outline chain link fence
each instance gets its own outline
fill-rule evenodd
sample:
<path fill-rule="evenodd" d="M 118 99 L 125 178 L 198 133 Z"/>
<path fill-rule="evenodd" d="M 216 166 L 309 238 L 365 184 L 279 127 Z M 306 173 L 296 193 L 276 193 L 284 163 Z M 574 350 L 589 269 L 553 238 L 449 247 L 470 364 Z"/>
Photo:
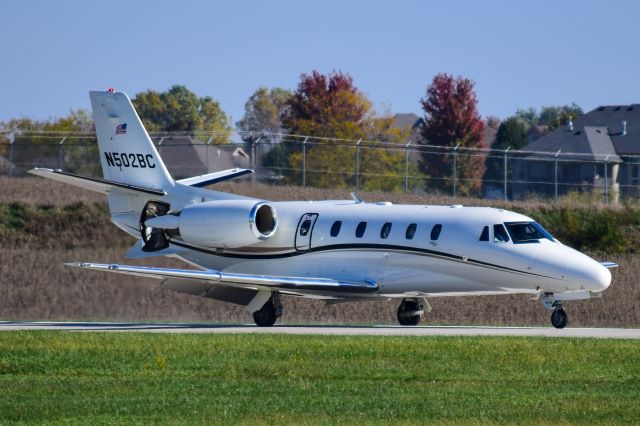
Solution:
<path fill-rule="evenodd" d="M 640 157 L 577 153 L 474 149 L 458 147 L 438 147 L 411 141 L 401 144 L 370 141 L 318 138 L 308 136 L 267 133 L 257 134 L 237 132 L 151 134 L 152 140 L 172 175 L 178 179 L 236 167 L 252 168 L 257 172 L 249 178 L 272 184 L 348 188 L 356 191 L 367 190 L 424 192 L 458 196 L 472 196 L 506 200 L 543 199 L 555 200 L 570 193 L 585 193 L 608 204 L 624 198 L 637 198 L 640 186 Z M 58 169 L 89 176 L 101 176 L 100 158 L 94 132 L 20 132 L 0 132 L 0 175 L 25 176 L 27 170 L 36 167 Z"/>

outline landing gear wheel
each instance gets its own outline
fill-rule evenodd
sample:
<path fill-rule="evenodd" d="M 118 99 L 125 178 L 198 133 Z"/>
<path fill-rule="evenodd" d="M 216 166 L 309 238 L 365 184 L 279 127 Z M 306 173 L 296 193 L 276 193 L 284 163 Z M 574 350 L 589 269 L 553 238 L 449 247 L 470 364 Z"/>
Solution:
<path fill-rule="evenodd" d="M 424 309 L 423 305 L 419 302 L 414 300 L 403 300 L 400 305 L 397 311 L 397 316 L 399 324 L 403 326 L 414 326 L 418 325 L 423 315 Z"/>
<path fill-rule="evenodd" d="M 280 298 L 278 293 L 274 293 L 269 300 L 265 303 L 261 309 L 253 313 L 253 317 L 255 322 L 257 326 L 262 327 L 268 327 L 273 326 L 278 318 L 282 316 L 283 308 L 281 303 Z"/>
<path fill-rule="evenodd" d="M 272 300 L 268 300 L 265 304 L 260 310 L 254 312 L 253 315 L 254 320 L 257 326 L 262 327 L 269 327 L 274 325 L 276 321 L 277 317 L 276 312 L 276 308 Z"/>
<path fill-rule="evenodd" d="M 551 316 L 551 320 L 552 324 L 555 328 L 560 329 L 565 328 L 568 323 L 568 315 L 563 307 L 559 307 L 554 310 Z"/>

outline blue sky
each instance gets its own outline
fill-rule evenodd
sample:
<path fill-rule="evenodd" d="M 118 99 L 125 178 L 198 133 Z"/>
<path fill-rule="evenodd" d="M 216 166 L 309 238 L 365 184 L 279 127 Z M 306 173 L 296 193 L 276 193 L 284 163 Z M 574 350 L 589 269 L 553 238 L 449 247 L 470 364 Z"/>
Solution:
<path fill-rule="evenodd" d="M 242 115 L 245 101 L 259 86 L 295 88 L 302 72 L 340 70 L 349 73 L 380 111 L 386 106 L 395 112 L 420 112 L 419 100 L 434 75 L 441 71 L 474 79 L 481 114 L 505 118 L 521 107 L 578 103 L 587 111 L 601 104 L 640 103 L 640 1 L 399 1 L 208 1 L 42 1 L 22 0 L 4 2 L 0 7 L 0 120 L 23 116 L 42 119 L 64 115 L 72 108 L 89 108 L 88 91 L 114 87 L 131 95 L 147 89 L 164 90 L 174 84 L 183 84 L 201 96 L 211 95 L 236 122 Z"/>

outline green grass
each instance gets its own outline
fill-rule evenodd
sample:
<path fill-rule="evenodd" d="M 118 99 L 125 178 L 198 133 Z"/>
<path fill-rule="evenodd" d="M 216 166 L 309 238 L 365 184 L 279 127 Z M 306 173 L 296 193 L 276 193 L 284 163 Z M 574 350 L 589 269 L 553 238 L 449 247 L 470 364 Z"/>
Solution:
<path fill-rule="evenodd" d="M 640 422 L 640 341 L 532 338 L 381 337 L 331 337 L 327 336 L 110 333 L 0 332 L 0 423 L 59 423 L 314 423 L 537 423 L 612 423 L 627 424 Z"/>

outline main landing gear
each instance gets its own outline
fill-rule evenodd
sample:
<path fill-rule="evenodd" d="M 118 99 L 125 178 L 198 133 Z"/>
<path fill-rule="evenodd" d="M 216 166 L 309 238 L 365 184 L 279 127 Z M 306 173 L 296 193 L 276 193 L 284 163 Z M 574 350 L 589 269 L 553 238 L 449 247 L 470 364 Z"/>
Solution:
<path fill-rule="evenodd" d="M 424 313 L 424 306 L 419 299 L 403 299 L 397 310 L 397 317 L 400 325 L 407 326 L 416 326 L 420 321 Z"/>
<path fill-rule="evenodd" d="M 253 312 L 253 317 L 256 325 L 260 327 L 269 327 L 274 325 L 276 321 L 282 314 L 282 306 L 280 302 L 279 296 L 276 292 L 263 306 L 260 310 Z"/>

